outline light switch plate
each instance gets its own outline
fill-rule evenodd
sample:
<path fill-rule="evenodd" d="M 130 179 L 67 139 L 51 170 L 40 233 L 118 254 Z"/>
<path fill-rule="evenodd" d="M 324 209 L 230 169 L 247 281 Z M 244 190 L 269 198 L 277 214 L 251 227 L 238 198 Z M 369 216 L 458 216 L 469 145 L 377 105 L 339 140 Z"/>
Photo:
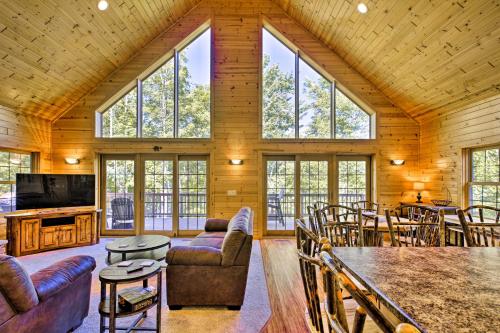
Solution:
<path fill-rule="evenodd" d="M 237 191 L 235 190 L 227 190 L 227 196 L 235 196 L 237 195 Z"/>

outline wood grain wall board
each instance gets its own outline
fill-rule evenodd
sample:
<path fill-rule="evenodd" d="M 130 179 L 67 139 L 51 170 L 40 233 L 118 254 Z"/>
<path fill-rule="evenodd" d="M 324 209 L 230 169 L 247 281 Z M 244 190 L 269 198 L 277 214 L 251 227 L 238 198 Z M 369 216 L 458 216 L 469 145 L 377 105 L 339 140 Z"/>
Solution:
<path fill-rule="evenodd" d="M 417 176 L 419 131 L 419 126 L 385 97 L 381 92 L 321 42 L 292 19 L 276 4 L 269 0 L 241 1 L 220 1 L 203 1 L 172 26 L 168 28 L 119 70 L 106 78 L 96 88 L 53 124 L 52 139 L 53 172 L 94 172 L 95 153 L 122 153 L 126 152 L 151 153 L 154 145 L 163 146 L 161 153 L 193 153 L 198 152 L 211 154 L 210 197 L 210 214 L 217 217 L 231 217 L 240 206 L 247 205 L 257 210 L 254 231 L 257 238 L 262 237 L 263 229 L 260 212 L 264 209 L 262 201 L 262 155 L 269 153 L 356 153 L 373 155 L 376 159 L 377 175 L 390 176 L 391 181 L 382 185 L 376 180 L 377 199 L 385 206 L 394 206 L 400 200 L 401 188 L 411 189 L 411 179 Z M 162 140 L 110 140 L 94 138 L 93 119 L 96 108 L 116 93 L 208 19 L 210 19 L 214 35 L 213 45 L 214 59 L 212 90 L 213 111 L 212 124 L 214 135 L 211 140 L 196 141 Z M 298 142 L 260 140 L 260 26 L 264 19 L 301 48 L 303 52 L 326 72 L 337 79 L 354 94 L 366 101 L 377 114 L 377 139 L 362 141 L 350 140 Z M 64 157 L 70 155 L 80 158 L 82 162 L 77 166 L 64 165 Z M 395 158 L 404 158 L 407 162 L 404 167 L 396 168 L 390 165 L 389 160 Z M 237 157 L 245 160 L 244 166 L 229 166 L 228 159 Z M 227 197 L 227 190 L 237 189 L 237 197 Z"/>
<path fill-rule="evenodd" d="M 356 1 L 325 1 L 275 0 L 286 12 L 332 49 L 349 64 L 375 85 L 397 105 L 419 121 L 421 117 L 434 118 L 463 106 L 477 102 L 498 94 L 500 90 L 499 54 L 500 38 L 500 2 L 488 0 L 468 1 L 402 1 L 392 0 L 367 2 L 368 13 L 363 15 L 356 11 Z"/>
<path fill-rule="evenodd" d="M 420 162 L 421 178 L 430 186 L 423 192 L 424 197 L 438 199 L 446 198 L 445 188 L 449 188 L 454 204 L 469 206 L 465 201 L 463 184 L 467 181 L 463 177 L 463 163 L 464 149 L 499 144 L 500 140 L 500 94 L 461 109 L 457 109 L 438 118 L 429 120 L 421 124 L 420 141 Z"/>
<path fill-rule="evenodd" d="M 27 116 L 11 109 L 0 105 L 0 149 L 10 149 L 28 152 L 38 152 L 40 155 L 40 172 L 51 172 L 51 167 L 51 123 L 47 120 L 32 116 Z M 0 213 L 0 239 L 6 239 L 6 221 Z"/>
<path fill-rule="evenodd" d="M 93 89 L 101 81 L 124 64 L 154 38 L 195 6 L 199 0 L 121 1 L 111 3 L 107 11 L 98 11 L 96 2 L 59 0 L 55 1 L 0 1 L 0 61 L 2 84 L 0 91 L 0 103 L 27 114 L 31 114 L 53 120 Z"/>

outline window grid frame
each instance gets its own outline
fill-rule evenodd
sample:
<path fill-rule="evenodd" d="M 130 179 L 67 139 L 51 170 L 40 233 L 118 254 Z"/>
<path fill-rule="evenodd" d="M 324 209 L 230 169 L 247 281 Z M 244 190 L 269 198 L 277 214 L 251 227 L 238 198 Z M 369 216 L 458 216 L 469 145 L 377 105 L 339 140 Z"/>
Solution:
<path fill-rule="evenodd" d="M 288 206 L 292 206 L 291 213 L 293 222 L 295 218 L 297 202 L 296 203 L 297 191 L 297 161 L 295 157 L 296 156 L 284 155 L 282 156 L 267 156 L 265 163 L 265 183 L 266 193 L 265 191 L 266 201 L 265 217 L 266 225 L 265 227 L 267 232 L 294 232 L 294 227 L 288 230 L 287 218 L 290 217 Z M 275 212 L 271 215 L 270 208 L 268 205 L 270 196 L 269 190 L 274 190 L 276 198 L 279 198 L 281 191 L 283 191 L 283 197 L 279 204 L 281 208 L 284 225 L 280 227 L 279 214 L 280 213 Z M 288 193 L 286 186 L 282 187 L 275 186 L 273 187 L 269 187 L 269 180 L 272 179 L 276 185 L 279 178 L 283 178 L 286 181 L 287 176 L 293 176 L 293 187 L 291 195 Z M 274 164 L 278 172 L 278 162 L 284 162 L 284 173 L 280 173 L 268 174 L 268 167 L 270 162 Z M 269 217 L 274 217 L 274 226 L 270 228 Z M 291 162 L 292 166 L 288 167 L 288 162 Z M 292 199 L 287 199 L 289 195 Z"/>
<path fill-rule="evenodd" d="M 494 145 L 492 146 L 488 146 L 468 149 L 466 154 L 468 161 L 468 165 L 467 176 L 465 201 L 466 205 L 471 206 L 476 205 L 478 202 L 482 205 L 484 205 L 484 186 L 496 186 L 495 201 L 496 199 L 496 208 L 500 208 L 500 195 L 499 191 L 500 185 L 500 165 L 499 168 L 499 182 L 489 181 L 473 181 L 473 173 L 474 167 L 473 156 L 474 152 L 492 150 L 499 150 L 499 165 L 500 163 L 500 145 Z M 473 186 L 481 186 L 481 196 L 480 200 L 475 200 L 473 193 Z M 476 214 L 478 214 L 477 210 L 473 210 Z"/>
<path fill-rule="evenodd" d="M 175 161 L 173 158 L 167 159 L 146 159 L 143 160 L 144 166 L 143 177 L 144 175 L 144 183 L 143 187 L 144 195 L 143 201 L 144 207 L 144 232 L 166 231 L 169 232 L 173 231 L 174 214 L 175 170 Z M 166 199 L 160 198 L 159 202 L 156 200 L 157 190 L 161 190 L 161 194 L 167 194 Z M 162 176 L 162 188 L 156 187 L 156 180 L 158 176 Z M 159 220 L 158 213 L 164 215 L 161 218 L 161 228 L 156 229 L 156 221 Z M 148 173 L 147 162 L 153 162 L 153 173 Z M 171 163 L 171 173 L 165 172 L 165 163 Z M 172 188 L 165 187 L 165 178 L 170 178 Z M 147 187 L 148 176 L 153 178 L 153 187 Z M 152 229 L 147 229 L 147 220 L 148 218 L 152 219 Z M 157 173 L 157 163 L 162 163 L 162 173 Z M 171 227 L 169 230 L 166 226 L 169 214 L 171 219 Z M 148 215 L 148 204 L 152 205 L 152 210 L 151 215 Z M 160 204 L 159 213 L 156 207 L 156 204 Z M 148 200 L 149 195 L 152 199 Z M 170 194 L 170 201 L 168 194 Z M 169 191 L 170 193 L 164 193 Z"/>
<path fill-rule="evenodd" d="M 293 140 L 302 140 L 313 141 L 318 140 L 322 141 L 335 140 L 375 140 L 375 135 L 373 125 L 373 120 L 374 114 L 366 111 L 364 107 L 360 106 L 354 99 L 349 96 L 352 94 L 346 92 L 338 87 L 337 81 L 328 78 L 316 69 L 317 65 L 316 66 L 305 58 L 301 56 L 301 51 L 296 47 L 293 48 L 288 45 L 279 37 L 264 25 L 262 28 L 274 38 L 294 54 L 294 81 L 295 91 L 294 95 L 295 115 L 295 119 L 294 128 L 295 134 L 293 138 L 279 137 L 265 137 L 264 131 L 263 112 L 261 112 L 261 139 L 266 140 L 284 140 L 288 141 Z M 330 123 L 331 129 L 329 138 L 313 138 L 301 137 L 299 132 L 300 126 L 299 117 L 300 113 L 299 106 L 300 97 L 299 68 L 299 61 L 301 60 L 315 71 L 317 74 L 330 83 L 330 92 L 331 96 L 330 101 Z M 336 130 L 336 91 L 339 90 L 343 94 L 355 105 L 361 110 L 368 115 L 369 119 L 368 128 L 368 138 L 338 138 Z M 261 62 L 264 56 L 263 36 L 262 38 L 261 57 Z M 260 96 L 261 100 L 261 105 L 263 105 L 262 97 L 265 95 L 261 92 Z M 264 72 L 262 67 L 261 72 L 261 79 L 263 78 Z M 262 89 L 265 86 L 261 83 Z"/>
<path fill-rule="evenodd" d="M 94 131 L 94 138 L 111 140 L 122 139 L 135 139 L 158 140 L 170 140 L 174 139 L 187 140 L 212 140 L 212 113 L 213 109 L 212 102 L 212 73 L 213 69 L 212 60 L 213 55 L 212 48 L 212 28 L 209 24 L 208 26 L 200 30 L 196 35 L 192 36 L 188 42 L 179 46 L 174 47 L 172 51 L 173 55 L 150 71 L 146 75 L 142 75 L 135 80 L 135 84 L 126 86 L 126 92 L 121 94 L 101 111 L 96 111 Z M 189 138 L 179 137 L 179 95 L 178 91 L 179 85 L 179 53 L 188 47 L 207 31 L 209 31 L 210 37 L 209 60 L 210 66 L 209 70 L 210 74 L 209 88 L 210 96 L 210 111 L 209 137 L 191 137 Z M 146 80 L 168 62 L 173 58 L 174 62 L 174 94 L 173 137 L 143 137 L 143 108 L 143 98 L 142 83 Z M 103 131 L 102 120 L 103 114 L 107 112 L 124 97 L 134 89 L 137 89 L 136 114 L 136 133 L 135 137 L 119 137 L 103 136 Z"/>
<path fill-rule="evenodd" d="M 195 157 L 188 156 L 186 159 L 179 156 L 178 165 L 178 178 L 177 176 L 178 188 L 178 227 L 179 231 L 197 231 L 202 230 L 200 227 L 200 221 L 205 222 L 208 217 L 208 193 L 209 189 L 208 178 L 209 175 L 208 170 L 208 160 L 202 156 L 198 157 L 194 156 Z M 196 187 L 181 187 L 181 181 L 182 177 L 188 177 L 186 181 L 193 176 L 196 180 Z M 190 204 L 195 204 L 196 208 L 200 209 L 200 203 L 204 210 L 204 213 L 190 213 Z M 204 191 L 204 195 L 199 194 L 204 187 L 200 187 L 200 176 L 205 176 Z M 191 173 L 189 170 L 189 163 L 196 163 L 196 173 Z M 182 173 L 181 168 L 181 162 L 187 162 L 187 166 L 188 171 L 186 173 Z M 191 201 L 191 194 L 188 192 L 193 189 L 196 190 L 195 201 Z M 201 174 L 200 167 L 200 162 L 204 162 L 205 166 L 205 171 Z M 181 220 L 182 218 L 186 219 L 186 228 L 181 228 Z M 190 222 L 194 220 L 196 224 L 196 228 L 190 228 Z M 183 189 L 185 192 L 187 200 L 183 200 L 182 193 Z M 188 211 L 184 214 L 183 214 L 183 208 Z M 203 199 L 199 200 L 201 196 Z"/>
<path fill-rule="evenodd" d="M 24 173 L 26 171 L 29 173 L 35 172 L 35 166 L 37 162 L 35 160 L 37 157 L 35 153 L 26 152 L 7 149 L 1 149 L 0 152 L 8 154 L 8 161 L 7 165 L 0 165 L 3 167 L 7 167 L 8 175 L 9 180 L 0 180 L 0 185 L 8 185 L 10 188 L 10 192 L 11 194 L 9 199 L 8 199 L 10 203 L 7 211 L 0 210 L 0 214 L 6 213 L 14 211 L 16 197 L 13 191 L 16 185 L 16 179 L 11 180 L 10 176 L 11 174 L 11 164 L 12 154 L 17 154 L 21 159 L 21 155 L 25 155 L 29 157 L 29 167 L 22 166 L 21 160 L 17 168 L 20 173 Z M 28 170 L 23 170 L 27 168 Z"/>

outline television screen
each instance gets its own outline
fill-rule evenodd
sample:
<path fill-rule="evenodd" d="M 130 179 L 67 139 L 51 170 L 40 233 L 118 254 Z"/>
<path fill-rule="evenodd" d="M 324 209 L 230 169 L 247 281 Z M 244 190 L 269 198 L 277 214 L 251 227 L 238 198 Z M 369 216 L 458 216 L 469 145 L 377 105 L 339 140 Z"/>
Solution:
<path fill-rule="evenodd" d="M 95 175 L 75 175 L 53 174 L 16 174 L 16 210 L 28 209 L 47 208 L 85 206 L 91 206 L 95 205 Z"/>

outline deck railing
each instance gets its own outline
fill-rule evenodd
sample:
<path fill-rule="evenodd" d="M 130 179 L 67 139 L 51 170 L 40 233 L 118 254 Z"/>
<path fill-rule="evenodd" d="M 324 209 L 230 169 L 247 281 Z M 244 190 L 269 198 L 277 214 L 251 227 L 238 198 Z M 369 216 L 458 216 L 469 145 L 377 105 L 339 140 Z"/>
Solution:
<path fill-rule="evenodd" d="M 173 193 L 145 193 L 146 210 L 145 217 L 171 217 L 173 205 Z M 185 217 L 194 217 L 206 214 L 207 199 L 205 194 L 179 193 L 179 215 Z M 308 193 L 299 195 L 302 209 L 302 214 L 306 214 L 306 207 L 312 205 L 316 202 L 328 202 L 328 193 Z M 295 208 L 294 195 L 290 194 L 284 194 L 279 200 L 283 217 L 288 218 L 295 218 Z M 350 206 L 351 202 L 366 200 L 365 194 L 339 194 L 339 203 Z M 133 201 L 134 195 L 130 193 L 118 194 L 107 193 L 107 202 L 111 202 L 113 198 L 127 198 Z M 273 218 L 278 217 L 278 212 L 274 209 L 268 210 L 268 217 Z M 111 208 L 108 204 L 107 211 L 107 215 L 111 217 Z M 276 198 L 279 194 L 269 194 L 268 198 Z M 268 203 L 276 204 L 276 199 L 269 199 Z"/>

